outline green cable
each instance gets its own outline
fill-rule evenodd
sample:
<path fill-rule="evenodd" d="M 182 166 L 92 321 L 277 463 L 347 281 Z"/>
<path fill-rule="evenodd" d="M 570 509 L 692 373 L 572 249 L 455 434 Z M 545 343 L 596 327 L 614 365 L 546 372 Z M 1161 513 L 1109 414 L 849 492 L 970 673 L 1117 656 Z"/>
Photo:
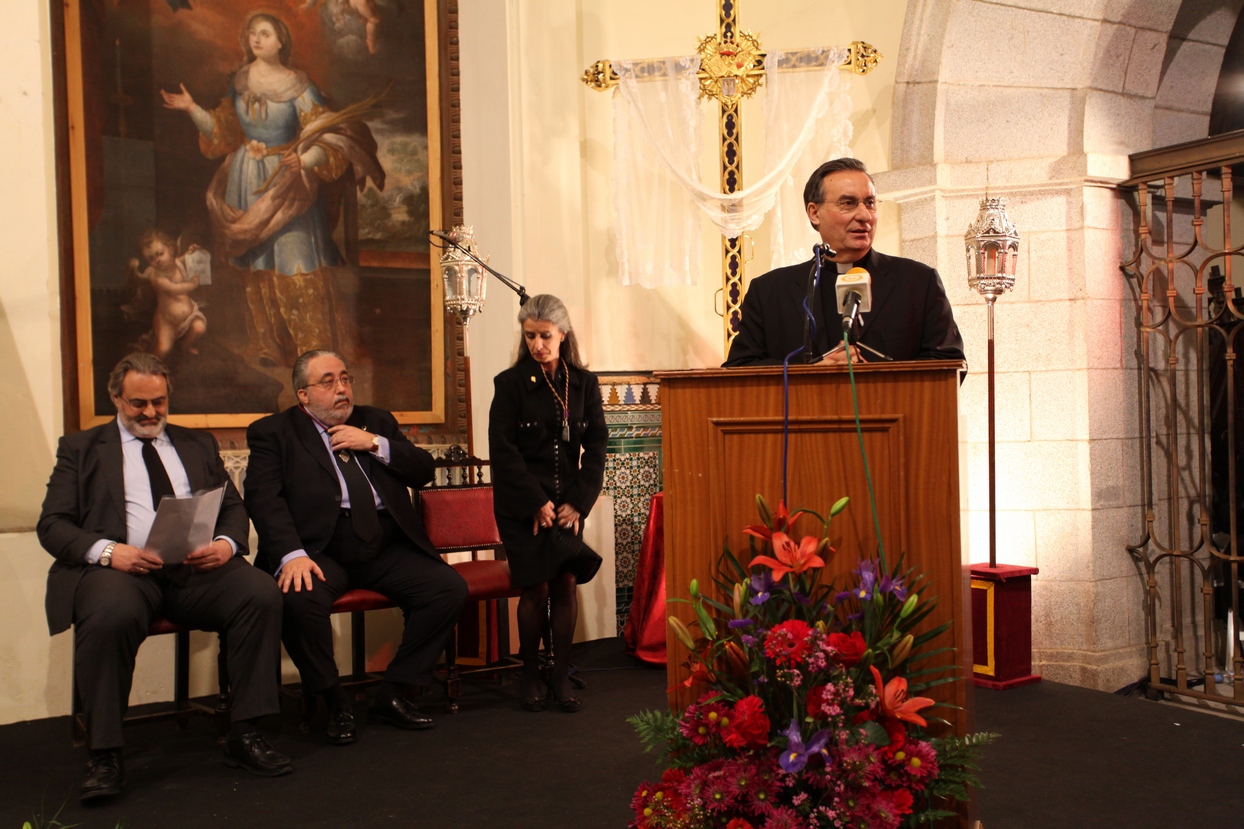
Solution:
<path fill-rule="evenodd" d="M 868 460 L 864 444 L 858 404 L 858 398 L 852 364 L 848 332 L 844 330 L 843 335 L 844 348 L 850 381 L 854 411 L 855 425 L 868 488 L 873 521 L 876 534 L 881 573 L 889 573 L 885 557 L 877 510 L 875 494 Z"/>

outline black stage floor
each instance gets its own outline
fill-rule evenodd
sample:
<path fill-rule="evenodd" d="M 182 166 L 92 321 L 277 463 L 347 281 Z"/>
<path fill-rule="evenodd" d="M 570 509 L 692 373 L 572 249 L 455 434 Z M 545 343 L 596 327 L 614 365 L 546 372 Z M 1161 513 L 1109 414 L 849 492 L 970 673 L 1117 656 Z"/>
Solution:
<path fill-rule="evenodd" d="M 209 719 L 195 717 L 185 732 L 166 721 L 127 725 L 126 765 L 129 782 L 124 794 L 106 805 L 85 809 L 76 801 L 85 754 L 69 745 L 67 717 L 0 726 L 0 829 L 18 829 L 38 812 L 49 818 L 63 805 L 59 821 L 86 829 L 198 829 L 202 827 L 313 827 L 410 826 L 457 829 L 567 827 L 623 829 L 630 816 L 629 803 L 636 784 L 660 773 L 653 756 L 643 752 L 625 716 L 664 704 L 665 673 L 625 657 L 619 640 L 602 640 L 577 647 L 575 657 L 589 685 L 581 714 L 529 713 L 518 709 L 515 683 L 467 683 L 459 716 L 440 715 L 434 731 L 413 733 L 365 726 L 354 746 L 329 747 L 318 732 L 298 734 L 293 704 L 272 726 L 271 742 L 294 758 L 296 773 L 277 779 L 257 779 L 220 763 Z M 976 693 L 977 728 L 1002 733 L 985 757 L 978 815 L 986 829 L 1125 827 L 1244 826 L 1237 786 L 1244 767 L 1244 723 L 1193 710 L 1049 683 L 1007 691 Z M 424 706 L 439 715 L 440 692 L 433 691 Z"/>

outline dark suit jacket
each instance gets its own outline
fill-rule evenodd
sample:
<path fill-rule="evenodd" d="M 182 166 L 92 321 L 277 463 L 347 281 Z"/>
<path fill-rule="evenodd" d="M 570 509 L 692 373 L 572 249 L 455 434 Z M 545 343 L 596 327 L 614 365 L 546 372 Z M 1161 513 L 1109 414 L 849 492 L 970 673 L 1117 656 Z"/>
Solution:
<path fill-rule="evenodd" d="M 85 557 L 90 547 L 101 538 L 123 542 L 127 539 L 123 452 L 116 418 L 104 424 L 61 438 L 37 528 L 40 543 L 56 560 L 49 571 L 45 603 L 50 633 L 55 634 L 72 626 L 74 592 L 87 564 Z M 245 555 L 249 532 L 246 511 L 241 498 L 225 472 L 216 440 L 210 433 L 169 425 L 165 429 L 182 463 L 193 491 L 225 485 L 225 492 L 214 535 L 231 538 Z"/>
<path fill-rule="evenodd" d="M 246 432 L 250 453 L 244 487 L 245 501 L 259 536 L 256 565 L 275 573 L 285 555 L 300 548 L 313 555 L 326 551 L 340 513 L 341 489 L 334 464 L 312 417 L 297 406 L 253 422 Z M 424 529 L 407 487 L 420 488 L 433 479 L 435 470 L 433 456 L 408 441 L 389 412 L 369 406 L 356 406 L 346 423 L 387 438 L 390 449 L 390 462 L 387 466 L 367 453 L 354 453 L 390 514 L 416 547 L 439 559 Z"/>
<path fill-rule="evenodd" d="M 494 491 L 494 508 L 499 514 L 526 520 L 529 529 L 531 516 L 550 499 L 554 504 L 569 503 L 586 519 L 602 490 L 608 435 L 599 383 L 592 372 L 570 368 L 569 401 L 570 441 L 554 449 L 554 438 L 560 436 L 561 420 L 557 413 L 559 406 L 536 361 L 525 355 L 519 363 L 494 377 L 494 395 L 489 414 L 489 451 Z"/>
<path fill-rule="evenodd" d="M 896 360 L 946 359 L 964 360 L 963 342 L 942 283 L 936 270 L 914 260 L 889 256 L 872 250 L 856 264 L 871 273 L 872 310 L 862 316 L 860 333 L 853 340 L 873 348 Z M 756 278 L 750 284 L 742 306 L 740 326 L 724 366 L 780 365 L 788 354 L 804 345 L 804 316 L 802 305 L 806 297 L 809 272 L 813 264 L 811 260 L 797 265 L 780 268 Z M 812 305 L 816 327 L 814 346 L 820 354 L 842 343 L 839 320 L 825 320 L 821 293 L 833 290 L 837 275 L 833 266 L 824 269 Z M 880 359 L 864 350 L 864 361 Z M 802 363 L 800 354 L 791 362 Z"/>

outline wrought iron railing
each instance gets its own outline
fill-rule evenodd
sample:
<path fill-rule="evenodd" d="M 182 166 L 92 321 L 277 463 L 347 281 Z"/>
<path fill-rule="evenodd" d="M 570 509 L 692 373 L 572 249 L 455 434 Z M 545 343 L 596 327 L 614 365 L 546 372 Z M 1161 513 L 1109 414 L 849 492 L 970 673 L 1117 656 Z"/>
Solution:
<path fill-rule="evenodd" d="M 1232 209 L 1244 211 L 1233 184 L 1233 165 L 1244 165 L 1244 131 L 1132 156 L 1132 177 L 1123 187 L 1125 238 L 1121 267 L 1135 303 L 1136 356 L 1143 522 L 1139 543 L 1127 545 L 1143 578 L 1149 687 L 1156 691 L 1244 707 L 1244 650 L 1240 638 L 1241 533 L 1244 529 L 1244 360 L 1244 298 L 1241 294 L 1244 231 L 1232 236 Z"/>

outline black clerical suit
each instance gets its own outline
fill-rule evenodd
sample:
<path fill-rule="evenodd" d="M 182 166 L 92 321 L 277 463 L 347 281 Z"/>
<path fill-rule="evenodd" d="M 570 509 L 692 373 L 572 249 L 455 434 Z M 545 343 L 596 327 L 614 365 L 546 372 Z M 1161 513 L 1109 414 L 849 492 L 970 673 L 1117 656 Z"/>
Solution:
<path fill-rule="evenodd" d="M 947 359 L 964 361 L 963 342 L 938 271 L 914 260 L 889 256 L 871 249 L 856 265 L 871 273 L 872 310 L 862 315 L 851 340 L 870 347 L 895 360 Z M 724 366 L 780 365 L 791 352 L 804 347 L 804 306 L 812 260 L 774 270 L 752 280 L 743 302 L 739 329 Z M 833 262 L 824 266 L 812 305 L 816 326 L 814 348 L 819 356 L 842 343 L 840 319 L 836 314 L 835 284 L 838 274 Z M 882 359 L 864 349 L 861 356 L 865 362 Z M 790 362 L 803 363 L 802 354 L 796 354 Z"/>
<path fill-rule="evenodd" d="M 184 468 L 190 491 L 226 486 L 213 536 L 233 540 L 240 553 L 218 568 L 204 572 L 130 574 L 87 561 L 87 553 L 101 540 L 127 543 L 126 459 L 121 428 L 115 419 L 99 426 L 61 438 L 37 529 L 41 545 L 56 558 L 48 574 L 45 610 L 52 635 L 74 626 L 74 660 L 79 693 L 85 715 L 90 750 L 122 747 L 121 726 L 131 687 L 135 656 L 152 620 L 161 616 L 188 627 L 227 633 L 227 657 L 232 697 L 232 714 L 236 720 L 250 720 L 279 711 L 277 684 L 280 654 L 281 597 L 271 579 L 243 559 L 249 532 L 244 503 L 225 472 L 212 434 L 166 424 L 164 430 Z M 131 462 L 147 474 L 141 460 Z"/>
<path fill-rule="evenodd" d="M 333 651 L 330 609 L 334 600 L 348 589 L 362 587 L 384 594 L 402 608 L 406 621 L 403 639 L 386 672 L 385 679 L 402 685 L 429 685 L 435 665 L 455 625 L 466 596 L 466 584 L 459 574 L 439 557 L 424 530 L 408 487 L 420 488 L 433 479 L 434 463 L 431 454 L 407 441 L 389 411 L 357 405 L 345 423 L 388 439 L 390 459 L 386 464 L 369 452 L 348 453 L 364 472 L 381 503 L 382 541 L 369 545 L 356 535 L 349 513 L 341 508 L 348 491 L 342 489 L 335 461 L 313 416 L 297 406 L 254 422 L 246 431 L 250 454 L 245 482 L 245 500 L 259 537 L 257 564 L 276 574 L 289 554 L 302 549 L 323 570 L 325 582 L 313 577 L 312 589 L 286 592 L 283 640 L 308 693 L 320 693 L 339 683 Z"/>

